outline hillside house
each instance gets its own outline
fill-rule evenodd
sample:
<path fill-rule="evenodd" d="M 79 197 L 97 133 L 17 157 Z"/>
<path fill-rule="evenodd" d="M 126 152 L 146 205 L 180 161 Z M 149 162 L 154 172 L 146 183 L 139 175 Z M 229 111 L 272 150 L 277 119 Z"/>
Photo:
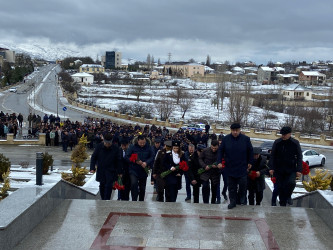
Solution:
<path fill-rule="evenodd" d="M 325 83 L 326 81 L 326 75 L 317 71 L 302 71 L 299 75 L 299 79 L 300 83 L 302 83 L 306 85 L 321 85 Z"/>
<path fill-rule="evenodd" d="M 312 100 L 312 95 L 313 93 L 311 89 L 303 86 L 299 84 L 289 84 L 291 85 L 287 86 L 282 90 L 283 98 L 287 100 L 304 100 L 308 101 Z"/>

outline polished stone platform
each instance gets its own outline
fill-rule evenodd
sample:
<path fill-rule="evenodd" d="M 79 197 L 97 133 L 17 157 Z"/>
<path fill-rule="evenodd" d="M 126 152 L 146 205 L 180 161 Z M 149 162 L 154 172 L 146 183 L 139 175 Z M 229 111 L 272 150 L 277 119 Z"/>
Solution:
<path fill-rule="evenodd" d="M 15 249 L 166 249 L 333 249 L 333 232 L 312 209 L 289 207 L 284 208 L 278 207 L 238 206 L 231 210 L 227 210 L 227 204 L 216 205 L 181 203 L 139 202 L 89 200 L 65 200 L 50 213 Z"/>

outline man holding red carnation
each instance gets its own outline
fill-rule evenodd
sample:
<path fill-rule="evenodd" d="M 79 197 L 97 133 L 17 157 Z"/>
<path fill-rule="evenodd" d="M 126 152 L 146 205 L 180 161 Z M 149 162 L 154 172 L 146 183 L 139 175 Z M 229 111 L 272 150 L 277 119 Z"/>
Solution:
<path fill-rule="evenodd" d="M 247 187 L 248 187 L 249 194 L 248 195 L 249 205 L 254 205 L 254 200 L 256 200 L 256 205 L 260 205 L 262 201 L 263 197 L 263 192 L 265 188 L 265 173 L 266 175 L 268 170 L 267 163 L 267 159 L 266 157 L 261 155 L 261 148 L 257 147 L 253 148 L 254 159 L 253 164 L 249 170 Z"/>
<path fill-rule="evenodd" d="M 270 175 L 276 177 L 276 183 L 279 195 L 280 202 L 280 206 L 286 206 L 288 200 L 291 200 L 291 196 L 296 185 L 296 177 L 300 177 L 302 172 L 302 153 L 299 141 L 291 137 L 291 127 L 285 126 L 280 131 L 281 137 L 274 142 L 269 163 L 270 171 L 269 170 Z"/>
<path fill-rule="evenodd" d="M 132 201 L 137 201 L 139 196 L 139 201 L 144 201 L 145 195 L 146 185 L 149 169 L 149 167 L 152 163 L 154 159 L 154 154 L 146 137 L 142 135 L 138 135 L 134 140 L 134 145 L 131 145 L 126 152 L 126 156 L 125 157 L 127 161 L 130 165 L 129 168 L 129 172 L 131 184 L 131 193 Z"/>
<path fill-rule="evenodd" d="M 218 150 L 218 159 L 219 167 L 222 167 L 222 159 L 226 160 L 225 161 L 225 168 L 224 170 L 228 177 L 228 188 L 230 204 L 228 205 L 228 209 L 232 209 L 237 206 L 235 204 L 245 205 L 247 204 L 247 200 L 246 196 L 247 192 L 247 180 L 248 170 L 252 167 L 253 159 L 253 148 L 249 137 L 241 133 L 241 125 L 238 123 L 233 123 L 230 127 L 231 133 L 227 135 L 223 138 L 222 142 Z"/>
<path fill-rule="evenodd" d="M 212 140 L 211 145 L 210 147 L 203 150 L 199 157 L 199 163 L 201 168 L 205 170 L 200 176 L 200 177 L 202 184 L 202 190 L 203 202 L 205 203 L 209 203 L 210 193 L 210 189 L 212 194 L 211 198 L 211 202 L 212 204 L 216 204 L 216 197 L 217 187 L 220 181 L 220 171 L 218 167 L 217 161 L 218 155 L 217 151 L 219 146 L 219 144 L 217 140 Z"/>
<path fill-rule="evenodd" d="M 177 198 L 178 192 L 181 188 L 182 176 L 183 172 L 188 171 L 188 167 L 186 161 L 184 152 L 181 150 L 179 141 L 172 141 L 172 151 L 166 153 L 163 162 L 164 173 L 171 171 L 172 172 L 164 177 L 166 184 L 166 193 L 168 194 L 166 197 L 166 202 L 176 202 Z M 163 177 L 163 172 L 162 175 Z"/>
<path fill-rule="evenodd" d="M 99 187 L 100 195 L 102 200 L 110 200 L 112 192 L 113 184 L 117 180 L 118 176 L 121 177 L 122 171 L 120 161 L 120 154 L 118 146 L 112 143 L 112 135 L 108 133 L 103 136 L 103 143 L 98 144 L 91 157 L 90 170 L 91 174 L 97 171 L 96 176 L 96 180 L 100 183 Z M 97 164 L 97 170 L 95 169 Z"/>

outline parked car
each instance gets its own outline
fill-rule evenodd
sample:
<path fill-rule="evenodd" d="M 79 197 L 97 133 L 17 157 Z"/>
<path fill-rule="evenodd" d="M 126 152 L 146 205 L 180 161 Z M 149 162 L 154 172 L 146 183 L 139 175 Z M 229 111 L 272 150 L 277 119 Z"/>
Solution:
<path fill-rule="evenodd" d="M 312 166 L 321 165 L 319 166 L 324 166 L 326 162 L 326 158 L 325 155 L 321 154 L 314 150 L 310 149 L 308 150 L 304 150 L 302 151 L 303 157 L 303 161 L 307 163 L 310 167 Z"/>
<path fill-rule="evenodd" d="M 8 89 L 10 90 L 8 91 L 16 93 L 17 92 L 17 88 L 16 87 L 12 87 Z"/>
<path fill-rule="evenodd" d="M 259 146 L 261 149 L 262 150 L 261 155 L 268 157 L 266 158 L 269 159 L 271 154 L 272 148 L 274 141 L 266 141 L 264 142 Z"/>

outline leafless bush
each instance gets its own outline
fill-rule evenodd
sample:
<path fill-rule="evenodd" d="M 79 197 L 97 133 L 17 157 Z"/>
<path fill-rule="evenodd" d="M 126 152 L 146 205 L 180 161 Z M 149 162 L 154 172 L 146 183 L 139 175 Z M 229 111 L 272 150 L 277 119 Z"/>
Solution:
<path fill-rule="evenodd" d="M 18 164 L 23 168 L 28 168 L 29 164 L 29 162 L 27 161 L 23 161 Z"/>
<path fill-rule="evenodd" d="M 156 109 L 159 115 L 161 120 L 164 121 L 169 118 L 172 113 L 174 110 L 174 105 L 172 101 L 172 99 L 168 98 L 156 103 L 155 106 Z"/>
<path fill-rule="evenodd" d="M 148 104 L 143 104 L 139 103 L 133 104 L 120 103 L 119 105 L 118 103 L 118 111 L 123 114 L 125 114 L 127 113 L 136 117 L 140 117 L 143 116 L 148 119 L 151 119 L 153 114 L 154 108 L 152 105 Z"/>

